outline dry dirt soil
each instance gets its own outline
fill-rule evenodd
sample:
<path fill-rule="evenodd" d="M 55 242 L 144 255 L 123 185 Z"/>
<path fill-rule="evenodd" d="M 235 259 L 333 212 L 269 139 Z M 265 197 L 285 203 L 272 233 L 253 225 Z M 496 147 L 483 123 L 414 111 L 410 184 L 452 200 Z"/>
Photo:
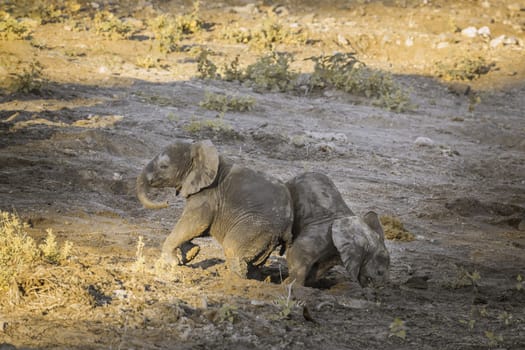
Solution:
<path fill-rule="evenodd" d="M 525 3 L 519 0 L 451 1 L 201 1 L 199 16 L 206 25 L 197 34 L 184 36 L 180 49 L 168 54 L 159 53 L 146 21 L 163 13 L 181 14 L 191 12 L 191 2 L 169 1 L 79 1 L 80 10 L 53 23 L 35 22 L 31 39 L 0 41 L 0 75 L 4 90 L 0 97 L 0 210 L 18 213 L 30 226 L 29 232 L 39 243 L 51 227 L 59 242 L 72 241 L 73 251 L 68 263 L 37 267 L 30 282 L 19 281 L 17 298 L 1 297 L 0 324 L 0 348 L 85 349 L 483 349 L 525 349 L 525 255 Z M 169 190 L 155 193 L 171 202 L 168 209 L 153 211 L 144 209 L 134 195 L 134 182 L 142 167 L 165 145 L 174 141 L 211 139 L 222 154 L 238 163 L 286 180 L 304 171 L 319 171 L 331 176 L 352 209 L 360 215 L 369 210 L 399 218 L 416 239 L 412 241 L 386 241 L 391 255 L 391 282 L 380 290 L 362 289 L 338 267 L 330 271 L 322 288 L 306 288 L 280 283 L 286 276 L 286 260 L 275 253 L 266 265 L 268 280 L 240 280 L 228 275 L 221 247 L 211 238 L 196 239 L 202 251 L 190 265 L 167 269 L 156 264 L 159 248 L 180 214 L 185 202 Z M 226 39 L 223 34 L 232 28 L 257 28 L 270 13 L 288 28 L 307 33 L 309 41 L 277 43 L 275 49 L 296 56 L 291 68 L 305 74 L 312 73 L 312 63 L 303 58 L 337 52 L 353 52 L 369 66 L 389 73 L 410 95 L 412 108 L 403 112 L 390 111 L 362 98 L 331 89 L 309 94 L 298 92 L 258 92 L 238 82 L 198 79 L 194 48 L 206 47 L 214 51 L 210 58 L 216 62 L 231 62 L 237 54 L 243 67 L 264 53 L 260 48 Z M 141 28 L 129 39 L 108 39 L 94 32 L 91 17 L 105 9 Z M 199 106 L 207 92 L 253 97 L 256 102 L 251 111 L 218 113 Z M 40 62 L 46 83 L 34 92 L 11 91 L 8 87 L 16 72 L 31 62 Z M 482 57 L 488 65 L 470 80 L 454 80 L 438 72 L 440 67 Z M 30 17 L 29 2 L 1 1 L 0 6 L 15 18 Z M 465 36 L 463 29 L 489 27 L 490 35 Z M 504 34 L 505 44 L 491 41 Z M 139 63 L 152 59 L 152 68 Z"/>

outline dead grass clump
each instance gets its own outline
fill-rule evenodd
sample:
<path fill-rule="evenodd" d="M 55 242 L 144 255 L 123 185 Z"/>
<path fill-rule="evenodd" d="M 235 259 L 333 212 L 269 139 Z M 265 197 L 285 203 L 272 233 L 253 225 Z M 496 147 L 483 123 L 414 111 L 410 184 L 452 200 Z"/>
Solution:
<path fill-rule="evenodd" d="M 27 233 L 28 226 L 20 220 L 19 216 L 5 212 L 0 212 L 0 291 L 5 291 L 13 287 L 13 283 L 18 287 L 14 288 L 25 294 L 34 289 L 32 287 L 28 289 L 25 282 L 26 278 L 33 279 L 36 266 L 53 264 L 58 265 L 66 262 L 70 254 L 72 247 L 72 243 L 66 242 L 61 248 L 56 241 L 56 237 L 51 230 L 47 230 L 47 236 L 44 243 L 38 246 L 35 242 Z"/>
<path fill-rule="evenodd" d="M 412 241 L 416 238 L 412 233 L 405 229 L 403 224 L 398 218 L 390 216 L 381 216 L 380 219 L 385 235 L 386 239 L 390 240 L 405 241 Z"/>

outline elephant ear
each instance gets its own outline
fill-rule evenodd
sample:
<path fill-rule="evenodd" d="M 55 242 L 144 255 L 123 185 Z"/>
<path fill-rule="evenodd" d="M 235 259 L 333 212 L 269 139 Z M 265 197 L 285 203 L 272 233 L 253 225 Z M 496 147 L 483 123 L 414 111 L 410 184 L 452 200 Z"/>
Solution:
<path fill-rule="evenodd" d="M 190 146 L 192 164 L 189 172 L 182 185 L 181 194 L 185 197 L 192 195 L 209 186 L 213 183 L 217 175 L 219 164 L 219 157 L 218 152 L 210 140 L 207 140 L 196 143 Z"/>
<path fill-rule="evenodd" d="M 332 238 L 334 245 L 339 253 L 344 266 L 351 276 L 353 280 L 361 283 L 359 279 L 361 268 L 366 257 L 367 241 L 362 229 L 363 223 L 357 216 L 351 216 L 334 220 L 332 227 Z"/>
<path fill-rule="evenodd" d="M 372 230 L 378 234 L 381 242 L 384 242 L 385 236 L 382 226 L 380 222 L 378 214 L 373 211 L 368 211 L 363 218 L 365 222 Z"/>

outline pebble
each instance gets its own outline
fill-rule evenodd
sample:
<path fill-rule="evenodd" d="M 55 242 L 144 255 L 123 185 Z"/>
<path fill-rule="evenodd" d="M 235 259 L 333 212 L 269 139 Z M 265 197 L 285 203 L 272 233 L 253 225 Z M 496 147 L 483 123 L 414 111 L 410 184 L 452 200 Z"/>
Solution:
<path fill-rule="evenodd" d="M 491 33 L 490 29 L 486 26 L 483 26 L 477 30 L 477 34 L 484 37 L 490 37 Z"/>
<path fill-rule="evenodd" d="M 506 45 L 518 45 L 519 43 L 517 38 L 513 36 L 511 37 L 505 37 L 503 41 L 503 44 Z"/>
<path fill-rule="evenodd" d="M 449 47 L 449 43 L 447 42 L 439 42 L 436 46 L 437 49 L 443 49 Z"/>
<path fill-rule="evenodd" d="M 405 45 L 406 47 L 410 47 L 414 45 L 414 43 L 413 38 L 409 37 L 405 40 Z"/>
<path fill-rule="evenodd" d="M 461 33 L 463 36 L 472 38 L 477 36 L 478 35 L 478 31 L 476 27 L 471 26 L 471 27 L 464 28 L 461 32 Z"/>
<path fill-rule="evenodd" d="M 424 137 L 420 136 L 419 138 L 418 136 L 414 142 L 414 143 L 416 146 L 425 147 L 433 147 L 435 144 L 435 142 L 431 139 L 427 137 Z"/>
<path fill-rule="evenodd" d="M 499 46 L 503 43 L 505 39 L 505 35 L 501 35 L 496 38 L 492 39 L 489 44 L 491 48 L 495 48 Z"/>

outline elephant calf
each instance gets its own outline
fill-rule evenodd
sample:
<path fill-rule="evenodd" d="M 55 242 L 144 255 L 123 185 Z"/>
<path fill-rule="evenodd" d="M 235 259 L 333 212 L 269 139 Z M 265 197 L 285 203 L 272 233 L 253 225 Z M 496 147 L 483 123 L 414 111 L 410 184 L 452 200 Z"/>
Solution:
<path fill-rule="evenodd" d="M 289 278 L 303 285 L 314 285 L 322 275 L 335 265 L 342 263 L 352 278 L 360 283 L 364 287 L 372 283 L 382 283 L 387 280 L 390 261 L 389 255 L 384 242 L 384 233 L 376 213 L 370 212 L 362 218 L 357 217 L 348 207 L 332 181 L 326 176 L 320 173 L 311 172 L 302 174 L 287 182 L 293 201 L 294 207 L 293 242 L 286 255 L 289 271 Z"/>
<path fill-rule="evenodd" d="M 211 234 L 223 247 L 229 270 L 246 279 L 253 267 L 263 264 L 278 245 L 288 246 L 291 242 L 291 229 L 293 221 L 293 212 L 291 198 L 286 186 L 278 180 L 259 172 L 236 165 L 219 155 L 211 140 L 194 143 L 178 142 L 170 145 L 147 164 L 137 179 L 137 197 L 146 208 L 163 208 L 167 206 L 167 202 L 154 202 L 148 198 L 147 193 L 150 187 L 172 187 L 186 199 L 186 204 L 182 215 L 162 246 L 162 256 L 168 263 L 185 263 L 184 259 L 178 259 L 175 253 L 183 244 L 187 245 L 190 240 L 205 233 Z"/>

